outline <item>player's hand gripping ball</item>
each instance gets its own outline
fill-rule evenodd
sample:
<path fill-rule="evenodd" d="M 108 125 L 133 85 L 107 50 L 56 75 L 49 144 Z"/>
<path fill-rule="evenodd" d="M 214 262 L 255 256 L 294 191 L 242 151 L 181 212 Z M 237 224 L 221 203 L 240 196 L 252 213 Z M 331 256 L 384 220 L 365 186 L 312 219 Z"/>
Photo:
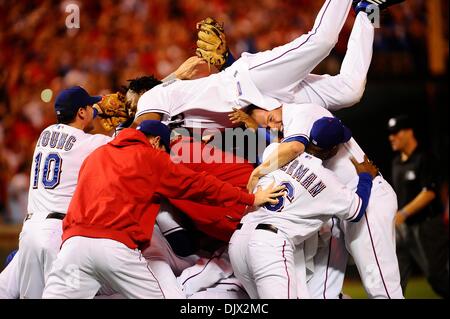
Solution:
<path fill-rule="evenodd" d="M 218 23 L 215 19 L 209 17 L 197 23 L 198 37 L 196 54 L 200 57 L 207 61 L 209 65 L 213 65 L 220 69 L 225 63 L 227 59 L 228 55 L 228 50 L 224 30 L 223 24 Z"/>
<path fill-rule="evenodd" d="M 126 100 L 125 95 L 118 93 L 103 96 L 103 100 L 93 106 L 98 111 L 98 115 L 105 130 L 110 131 L 118 127 L 122 123 L 133 117 L 134 117 L 136 111 L 132 109 L 130 104 Z"/>

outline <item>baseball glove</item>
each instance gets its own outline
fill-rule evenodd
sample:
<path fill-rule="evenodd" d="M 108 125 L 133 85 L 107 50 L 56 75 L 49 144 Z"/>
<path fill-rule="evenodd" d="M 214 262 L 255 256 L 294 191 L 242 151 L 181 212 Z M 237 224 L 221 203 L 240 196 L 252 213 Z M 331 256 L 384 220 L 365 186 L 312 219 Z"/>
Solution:
<path fill-rule="evenodd" d="M 219 24 L 215 19 L 209 17 L 197 23 L 198 37 L 196 54 L 200 57 L 207 61 L 209 65 L 213 65 L 220 69 L 225 63 L 227 59 L 228 55 L 228 50 L 224 30 L 223 24 Z"/>
<path fill-rule="evenodd" d="M 136 111 L 132 109 L 130 103 L 126 101 L 126 97 L 121 93 L 115 93 L 103 97 L 102 101 L 94 105 L 94 108 L 98 111 L 98 115 L 101 120 L 101 123 L 105 130 L 110 131 L 117 128 L 121 124 L 134 117 Z"/>

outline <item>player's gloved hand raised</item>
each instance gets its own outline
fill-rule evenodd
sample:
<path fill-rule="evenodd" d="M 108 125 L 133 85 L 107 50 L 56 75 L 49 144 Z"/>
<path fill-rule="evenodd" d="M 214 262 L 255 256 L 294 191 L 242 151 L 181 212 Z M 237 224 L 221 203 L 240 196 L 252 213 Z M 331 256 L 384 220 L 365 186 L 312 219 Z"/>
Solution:
<path fill-rule="evenodd" d="M 215 65 L 219 71 L 226 62 L 228 55 L 228 51 L 224 29 L 223 24 L 218 23 L 215 19 L 209 17 L 197 23 L 197 31 L 198 29 L 197 38 L 198 36 L 196 54 L 200 57 L 207 61 L 209 65 Z"/>
<path fill-rule="evenodd" d="M 360 163 L 358 163 L 356 159 L 352 157 L 351 160 L 356 169 L 356 170 L 358 174 L 365 173 L 369 173 L 372 177 L 373 180 L 379 173 L 379 169 L 373 164 L 373 162 L 368 159 L 367 155 L 365 155 L 364 160 L 364 162 Z"/>
<path fill-rule="evenodd" d="M 276 198 L 280 197 L 285 196 L 285 186 L 280 186 L 274 187 L 274 183 L 272 183 L 268 188 L 264 189 L 263 188 L 259 186 L 254 194 L 255 195 L 255 199 L 254 206 L 262 206 L 266 204 L 267 203 L 274 205 L 278 204 L 279 200 Z"/>
<path fill-rule="evenodd" d="M 119 92 L 118 93 L 110 94 L 103 97 L 102 101 L 101 101 L 93 106 L 98 112 L 98 116 L 102 125 L 104 129 L 108 132 L 117 128 L 121 124 L 134 117 L 136 110 L 132 108 L 131 104 L 126 99 L 125 95 Z"/>

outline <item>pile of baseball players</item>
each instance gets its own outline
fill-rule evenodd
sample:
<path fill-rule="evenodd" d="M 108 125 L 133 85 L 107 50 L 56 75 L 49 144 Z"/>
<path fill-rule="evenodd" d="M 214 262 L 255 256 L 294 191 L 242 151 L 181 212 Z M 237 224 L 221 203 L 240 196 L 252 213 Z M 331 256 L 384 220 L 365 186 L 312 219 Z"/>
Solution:
<path fill-rule="evenodd" d="M 221 45 L 207 45 L 207 25 L 200 26 L 198 57 L 191 58 L 163 82 L 149 76 L 131 81 L 125 91 L 108 98 L 91 96 L 80 86 L 61 91 L 54 104 L 58 123 L 45 129 L 37 142 L 31 171 L 28 213 L 20 236 L 18 252 L 0 275 L 0 298 L 227 298 L 340 299 L 349 255 L 353 258 L 369 298 L 403 298 L 395 246 L 394 216 L 397 211 L 396 195 L 353 138 L 351 131 L 330 112 L 357 104 L 363 95 L 371 59 L 375 29 L 369 16 L 404 0 L 325 0 L 311 31 L 284 45 L 269 51 L 243 55 L 235 61 L 224 45 L 224 36 L 220 35 Z M 186 132 L 233 128 L 243 124 L 257 135 L 262 130 L 276 130 L 281 138 L 267 147 L 258 166 L 199 138 L 177 133 L 176 125 Z M 355 12 L 356 18 L 340 73 L 334 76 L 310 74 L 315 67 L 329 55 L 351 10 Z M 203 78 L 188 80 L 206 59 L 222 71 Z M 217 55 L 207 59 L 209 50 Z"/>

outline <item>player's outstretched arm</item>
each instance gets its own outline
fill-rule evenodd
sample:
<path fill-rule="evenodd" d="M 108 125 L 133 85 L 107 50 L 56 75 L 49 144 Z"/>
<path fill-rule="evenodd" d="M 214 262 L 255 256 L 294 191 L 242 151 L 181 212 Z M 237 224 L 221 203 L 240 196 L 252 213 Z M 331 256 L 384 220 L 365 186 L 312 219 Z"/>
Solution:
<path fill-rule="evenodd" d="M 157 193 L 167 198 L 193 200 L 198 201 L 205 204 L 222 206 L 223 207 L 232 207 L 238 204 L 243 204 L 249 206 L 260 206 L 266 203 L 277 204 L 277 198 L 284 195 L 284 187 L 276 187 L 270 186 L 266 189 L 262 190 L 258 190 L 255 194 L 250 194 L 240 189 L 220 180 L 215 177 L 204 172 L 194 172 L 182 164 L 174 164 L 166 154 L 162 154 L 158 162 L 160 166 L 159 170 L 165 172 L 161 176 Z"/>
<path fill-rule="evenodd" d="M 197 56 L 194 56 L 189 58 L 182 64 L 180 66 L 177 70 L 172 73 L 161 81 L 165 83 L 177 79 L 182 80 L 188 80 L 192 79 L 195 75 L 197 75 L 199 71 L 199 67 L 206 64 L 207 62 L 203 59 L 202 58 Z"/>
<path fill-rule="evenodd" d="M 278 149 L 271 154 L 266 161 L 265 161 L 253 171 L 250 177 L 249 181 L 247 185 L 247 189 L 250 193 L 254 190 L 260 178 L 284 166 L 300 155 L 305 151 L 305 146 L 302 142 L 294 141 L 293 142 L 281 143 Z"/>

